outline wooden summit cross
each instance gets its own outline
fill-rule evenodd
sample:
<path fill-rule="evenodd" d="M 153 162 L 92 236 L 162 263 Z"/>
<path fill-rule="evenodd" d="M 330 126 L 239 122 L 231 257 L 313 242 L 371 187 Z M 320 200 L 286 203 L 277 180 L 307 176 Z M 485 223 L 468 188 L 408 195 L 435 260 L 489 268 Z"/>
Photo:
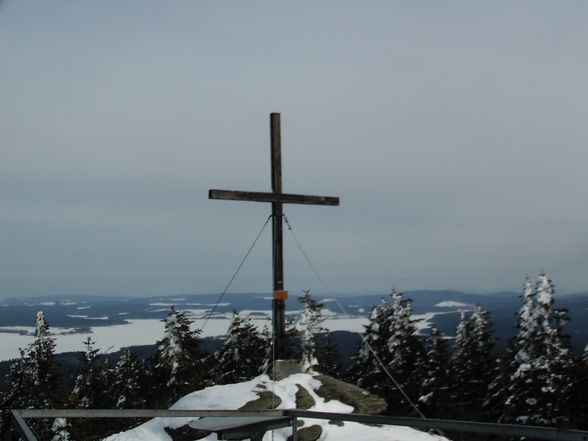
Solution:
<path fill-rule="evenodd" d="M 272 192 L 256 192 L 221 190 L 213 189 L 209 190 L 209 199 L 217 199 L 262 202 L 272 202 L 272 229 L 273 279 L 272 322 L 274 341 L 274 348 L 278 359 L 284 352 L 282 346 L 285 334 L 285 302 L 288 293 L 284 289 L 283 266 L 283 214 L 282 205 L 286 203 L 339 206 L 339 198 L 334 197 L 288 194 L 282 193 L 281 154 L 281 144 L 280 113 L 271 113 L 270 117 L 271 147 L 271 162 Z"/>

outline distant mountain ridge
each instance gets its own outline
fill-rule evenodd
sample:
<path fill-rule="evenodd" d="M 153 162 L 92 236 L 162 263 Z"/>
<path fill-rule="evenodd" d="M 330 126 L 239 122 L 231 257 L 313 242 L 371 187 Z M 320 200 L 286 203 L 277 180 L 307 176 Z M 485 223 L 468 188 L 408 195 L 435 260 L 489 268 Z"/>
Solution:
<path fill-rule="evenodd" d="M 173 305 L 185 309 L 197 310 L 201 313 L 209 313 L 219 300 L 219 294 L 176 294 L 161 296 L 139 297 L 125 296 L 121 297 L 105 296 L 63 295 L 7 299 L 0 303 L 0 327 L 15 326 L 33 326 L 36 311 L 44 310 L 52 327 L 81 328 L 123 324 L 130 319 L 162 319 Z M 418 314 L 435 313 L 431 320 L 448 336 L 452 336 L 461 310 L 467 310 L 479 305 L 490 312 L 498 344 L 502 347 L 514 333 L 516 324 L 515 314 L 521 306 L 520 294 L 515 292 L 499 292 L 492 294 L 474 294 L 451 290 L 416 290 L 404 292 L 405 297 L 412 299 L 413 313 Z M 554 307 L 569 309 L 571 321 L 565 328 L 566 333 L 571 335 L 575 351 L 580 352 L 588 342 L 588 293 L 560 295 L 556 294 Z M 372 307 L 377 305 L 390 294 L 377 294 L 324 296 L 317 293 L 316 299 L 325 301 L 325 308 L 337 315 L 344 315 L 338 303 L 342 304 L 347 314 L 356 317 L 367 317 Z M 231 293 L 225 295 L 215 309 L 215 314 L 221 315 L 237 311 L 270 311 L 272 298 L 266 293 Z M 300 310 L 297 296 L 291 293 L 287 305 L 287 311 Z"/>

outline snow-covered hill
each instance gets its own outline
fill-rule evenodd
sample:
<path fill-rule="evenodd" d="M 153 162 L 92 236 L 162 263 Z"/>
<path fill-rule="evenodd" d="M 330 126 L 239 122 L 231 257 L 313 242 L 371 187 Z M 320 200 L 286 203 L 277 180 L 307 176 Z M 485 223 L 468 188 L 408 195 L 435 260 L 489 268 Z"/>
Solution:
<path fill-rule="evenodd" d="M 234 384 L 214 386 L 186 395 L 175 403 L 170 409 L 187 410 L 191 409 L 204 410 L 236 410 L 260 398 L 260 394 L 270 392 L 275 396 L 276 409 L 290 409 L 297 408 L 301 388 L 307 392 L 306 402 L 310 404 L 309 410 L 315 411 L 349 413 L 353 412 L 353 407 L 336 400 L 328 400 L 319 395 L 318 391 L 322 383 L 314 376 L 300 373 L 289 376 L 279 381 L 273 381 L 265 374 L 250 381 Z M 446 441 L 446 438 L 430 434 L 406 427 L 388 426 L 369 426 L 357 423 L 347 422 L 336 425 L 323 420 L 302 420 L 304 424 L 299 430 L 316 425 L 321 429 L 320 441 L 381 441 L 385 440 L 396 441 Z M 172 441 L 173 439 L 166 429 L 177 429 L 190 423 L 194 418 L 155 418 L 131 430 L 110 436 L 104 441 Z M 291 434 L 291 427 L 273 431 L 273 435 L 269 432 L 264 436 L 264 441 L 286 441 Z M 218 439 L 214 433 L 202 439 L 208 441 L 212 441 Z"/>

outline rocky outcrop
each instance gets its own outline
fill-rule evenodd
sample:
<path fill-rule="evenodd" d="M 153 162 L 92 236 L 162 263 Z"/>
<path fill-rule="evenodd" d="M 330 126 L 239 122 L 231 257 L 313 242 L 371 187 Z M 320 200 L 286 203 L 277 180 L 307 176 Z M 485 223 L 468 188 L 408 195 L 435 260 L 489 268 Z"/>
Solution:
<path fill-rule="evenodd" d="M 268 374 L 271 379 L 275 381 L 279 381 L 284 379 L 293 374 L 301 373 L 300 367 L 300 363 L 295 360 L 276 360 L 274 363 L 272 368 Z"/>
<path fill-rule="evenodd" d="M 337 400 L 354 407 L 354 413 L 371 414 L 381 414 L 387 407 L 385 400 L 372 394 L 361 388 L 352 384 L 341 381 L 329 376 L 323 375 L 318 375 L 314 377 L 323 384 L 316 392 L 318 395 L 327 400 Z"/>

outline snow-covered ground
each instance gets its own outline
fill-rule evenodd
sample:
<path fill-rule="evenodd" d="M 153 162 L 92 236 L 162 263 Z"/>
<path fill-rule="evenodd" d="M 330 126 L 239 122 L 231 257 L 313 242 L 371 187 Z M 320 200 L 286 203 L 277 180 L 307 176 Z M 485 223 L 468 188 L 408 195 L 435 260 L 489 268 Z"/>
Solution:
<path fill-rule="evenodd" d="M 56 334 L 56 353 L 84 350 L 83 342 L 89 335 L 96 342 L 96 346 L 107 352 L 116 351 L 123 347 L 152 344 L 163 338 L 163 322 L 157 319 L 129 319 L 127 324 L 107 326 L 91 327 L 92 333 L 69 333 L 72 329 L 62 328 L 52 328 L 52 333 Z M 32 341 L 33 327 L 15 326 L 13 327 L 0 327 L 0 360 L 5 360 L 18 357 L 19 353 L 18 349 L 24 347 Z M 363 317 L 352 317 L 348 318 L 340 315 L 329 314 L 323 326 L 332 331 L 338 331 L 363 332 L 364 326 L 368 323 L 368 319 Z M 209 319 L 201 335 L 207 337 L 222 336 L 226 334 L 230 321 L 231 314 L 219 314 L 220 318 Z M 270 325 L 271 311 L 243 311 L 259 329 Z M 445 312 L 414 315 L 419 331 L 432 325 L 430 321 L 434 316 Z M 193 317 L 202 317 L 209 310 L 189 310 Z M 203 318 L 199 318 L 194 321 L 192 328 L 199 329 L 204 323 Z M 3 330 L 27 332 L 27 335 L 16 333 L 1 332 Z"/>
<path fill-rule="evenodd" d="M 270 380 L 266 374 L 247 382 L 211 387 L 186 395 L 174 404 L 170 409 L 185 410 L 235 410 L 258 398 L 256 392 L 265 390 L 271 391 L 282 400 L 277 409 L 291 409 L 296 407 L 296 393 L 299 385 L 305 388 L 311 395 L 316 404 L 308 410 L 322 412 L 351 413 L 354 408 L 336 400 L 327 401 L 315 393 L 321 384 L 317 379 L 307 374 L 295 374 L 277 382 Z M 428 434 L 408 427 L 392 426 L 368 426 L 358 423 L 346 422 L 341 426 L 330 424 L 325 420 L 300 420 L 304 422 L 304 427 L 319 425 L 322 430 L 320 441 L 385 441 L 447 441 L 442 437 Z M 107 437 L 105 441 L 173 441 L 163 428 L 178 428 L 192 422 L 194 418 L 155 418 L 131 430 Z M 291 428 L 285 428 L 266 433 L 263 441 L 286 441 L 291 432 Z M 211 441 L 218 439 L 216 434 L 211 434 L 202 440 Z"/>

